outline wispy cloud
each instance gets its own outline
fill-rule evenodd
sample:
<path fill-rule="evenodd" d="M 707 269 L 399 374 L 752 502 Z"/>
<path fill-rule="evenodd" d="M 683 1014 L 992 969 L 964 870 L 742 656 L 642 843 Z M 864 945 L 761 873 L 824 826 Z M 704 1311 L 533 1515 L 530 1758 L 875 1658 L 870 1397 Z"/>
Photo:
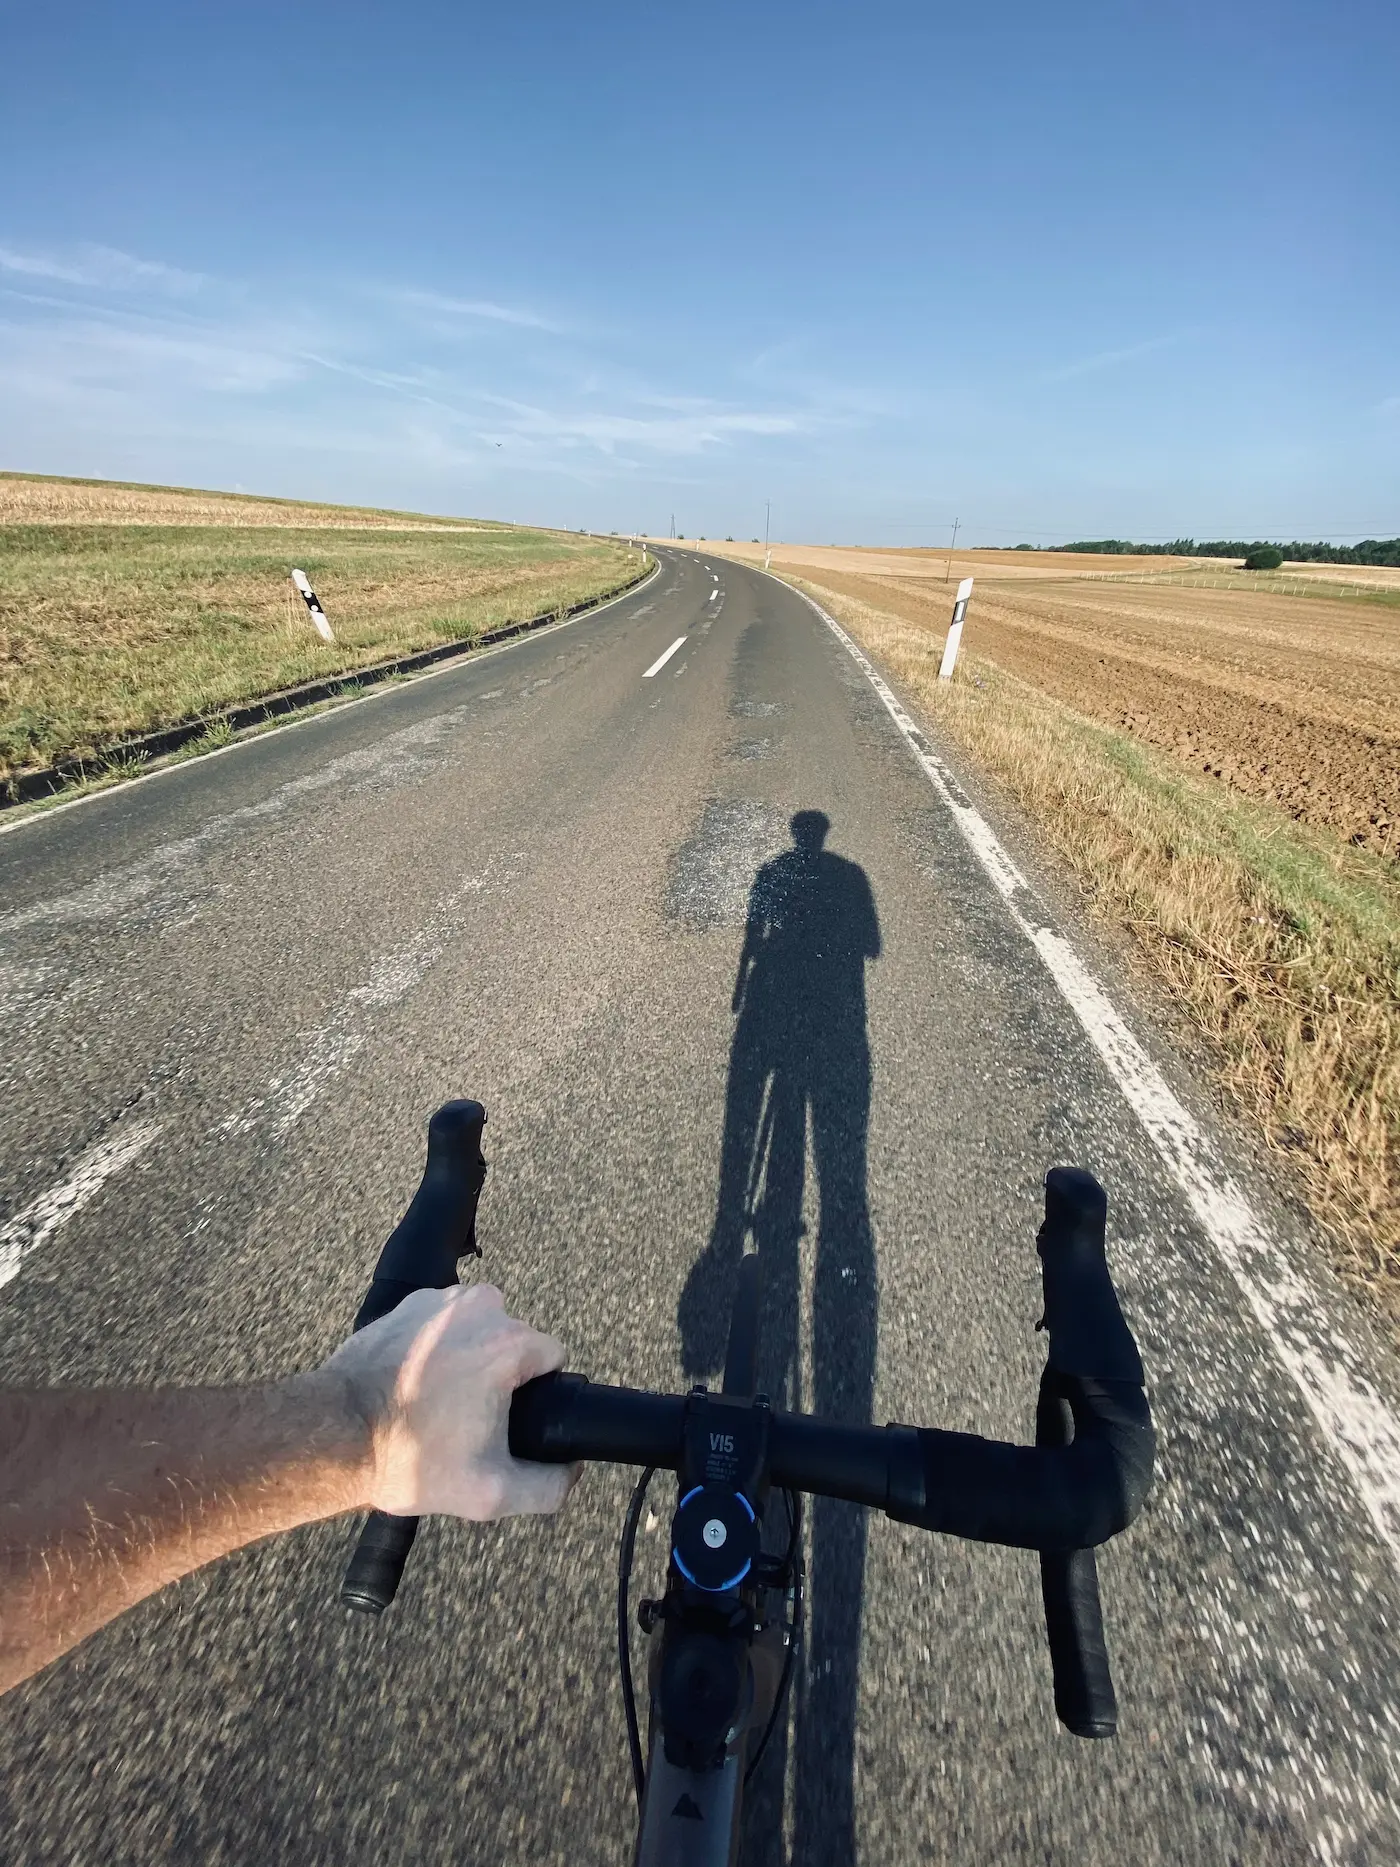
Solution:
<path fill-rule="evenodd" d="M 729 445 L 741 437 L 762 437 L 794 434 L 814 425 L 810 418 L 796 412 L 726 407 L 689 401 L 673 407 L 669 398 L 651 398 L 651 405 L 667 412 L 642 414 L 617 410 L 550 408 L 483 392 L 478 399 L 499 409 L 504 419 L 482 434 L 487 441 L 510 439 L 528 444 L 594 449 L 610 457 L 631 449 L 652 454 L 691 456 Z"/>
<path fill-rule="evenodd" d="M 558 335 L 564 333 L 566 327 L 530 309 L 502 304 L 492 300 L 459 298 L 425 290 L 397 290 L 389 296 L 404 308 L 431 314 L 438 318 L 482 321 Z"/>
<path fill-rule="evenodd" d="M 528 450 L 590 448 L 611 458 L 630 448 L 651 454 L 692 455 L 729 444 L 739 437 L 791 434 L 813 424 L 809 418 L 792 412 L 726 406 L 701 397 L 669 394 L 609 379 L 606 370 L 590 369 L 554 407 L 502 392 L 502 373 L 494 369 L 487 381 L 456 371 L 421 369 L 412 373 L 379 369 L 309 350 L 302 357 L 319 368 L 401 396 L 443 413 L 456 428 L 470 432 L 487 448 L 513 443 Z M 494 422 L 482 424 L 483 408 L 497 412 Z"/>
<path fill-rule="evenodd" d="M 180 296 L 192 294 L 206 284 L 205 276 L 160 262 L 138 258 L 110 247 L 86 243 L 69 250 L 66 254 L 26 253 L 0 244 L 0 269 L 13 274 L 102 291 L 151 291 Z"/>
<path fill-rule="evenodd" d="M 1047 382 L 1060 382 L 1100 372 L 1158 352 L 1182 341 L 1185 333 L 1177 332 L 1146 340 L 1129 346 L 1106 350 L 1043 372 L 1042 379 Z"/>
<path fill-rule="evenodd" d="M 292 331 L 232 322 L 192 326 L 187 322 L 160 325 L 149 319 L 84 313 L 75 316 L 0 322 L 5 338 L 0 366 L 0 385 L 71 406 L 85 398 L 118 396 L 127 405 L 155 407 L 194 396 L 261 396 L 293 383 L 307 373 Z"/>
<path fill-rule="evenodd" d="M 416 399 L 437 400 L 426 395 L 430 380 L 424 373 L 410 374 L 373 368 L 307 350 L 301 354 L 302 359 L 320 368 L 387 391 L 412 395 Z"/>
<path fill-rule="evenodd" d="M 301 463 L 332 485 L 350 461 L 349 483 L 377 489 L 390 504 L 427 500 L 452 510 L 474 484 L 489 507 L 505 485 L 541 487 L 528 503 L 546 511 L 564 484 L 609 498 L 606 488 L 701 485 L 719 462 L 785 438 L 849 424 L 819 398 L 735 378 L 693 385 L 648 375 L 617 333 L 586 332 L 499 297 L 353 286 L 308 301 L 297 287 L 206 277 L 97 246 L 33 251 L 0 245 L 0 423 L 15 459 L 55 466 L 117 459 L 139 478 L 202 476 L 216 484 Z M 474 327 L 492 341 L 466 341 Z"/>

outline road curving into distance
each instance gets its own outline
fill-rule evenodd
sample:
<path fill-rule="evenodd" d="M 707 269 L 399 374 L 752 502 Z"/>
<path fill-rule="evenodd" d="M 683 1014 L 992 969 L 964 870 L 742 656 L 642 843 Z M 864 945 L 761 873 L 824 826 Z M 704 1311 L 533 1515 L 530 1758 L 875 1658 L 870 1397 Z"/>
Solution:
<path fill-rule="evenodd" d="M 1109 1187 L 1112 1261 L 1146 1360 L 1162 1437 L 1160 1482 L 1140 1522 L 1100 1559 L 1124 1728 L 1114 1744 L 1084 1745 L 1055 1725 L 1033 1558 L 934 1540 L 833 1505 L 813 1512 L 810 1643 L 787 1746 L 773 1746 L 751 1806 L 745 1862 L 1364 1863 L 1400 1856 L 1400 1619 L 1394 1357 L 1308 1257 L 1300 1221 L 1215 1127 L 1114 968 L 1061 906 L 1053 938 L 1088 962 L 1242 1191 L 1257 1231 L 1238 1263 L 1065 993 L 988 847 L 1034 874 L 1014 824 L 980 845 L 942 751 L 906 733 L 843 640 L 795 593 L 746 566 L 663 549 L 660 578 L 606 610 L 0 836 L 0 1380 L 220 1382 L 276 1375 L 321 1358 L 348 1328 L 379 1245 L 417 1182 L 427 1114 L 453 1094 L 488 1105 L 483 1270 L 594 1377 L 672 1389 L 714 1362 L 717 1314 L 748 1222 L 769 1262 L 768 1389 L 792 1405 L 1029 1438 L 1040 1359 L 1035 1233 L 1046 1166 L 1075 1160 Z M 634 1822 L 612 1645 L 615 1544 L 628 1475 L 594 1470 L 559 1521 L 425 1527 L 398 1604 L 380 1625 L 343 1618 L 334 1601 L 351 1526 L 321 1525 L 238 1555 L 152 1600 L 0 1704 L 0 1862 L 624 1862 Z M 751 890 L 771 909 L 802 859 L 815 866 L 787 970 L 731 1007 Z M 639 1539 L 639 1583 L 658 1577 L 667 1511 L 662 1491 Z M 1291 1335 L 1256 1296 L 1288 1285 Z"/>

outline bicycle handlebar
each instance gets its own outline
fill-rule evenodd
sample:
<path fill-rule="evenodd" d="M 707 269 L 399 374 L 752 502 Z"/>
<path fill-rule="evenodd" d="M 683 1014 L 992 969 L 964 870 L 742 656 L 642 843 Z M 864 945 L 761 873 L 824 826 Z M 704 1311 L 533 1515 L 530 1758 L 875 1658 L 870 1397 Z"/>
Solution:
<path fill-rule="evenodd" d="M 1036 1445 L 1020 1446 L 938 1428 L 842 1425 L 775 1410 L 768 1421 L 768 1477 L 778 1487 L 859 1503 L 924 1530 L 1039 1551 L 1057 1713 L 1070 1730 L 1089 1737 L 1112 1735 L 1117 1718 L 1102 1626 L 1093 1549 L 1133 1521 L 1150 1486 L 1156 1446 L 1138 1350 L 1121 1312 L 1105 1254 L 1106 1196 L 1091 1174 L 1060 1166 L 1047 1174 L 1045 1218 L 1039 1232 L 1049 1353 L 1037 1408 Z M 553 1373 L 522 1385 L 510 1406 L 509 1443 L 513 1456 L 545 1463 L 592 1461 L 681 1469 L 689 1398 L 598 1385 L 575 1373 Z M 485 1112 L 477 1102 L 454 1102 L 441 1107 L 430 1123 L 427 1170 L 408 1212 L 384 1248 L 355 1328 L 384 1314 L 413 1289 L 455 1284 L 459 1257 L 475 1249 L 475 1210 L 486 1168 L 479 1151 Z M 377 1614 L 393 1599 L 418 1522 L 372 1513 L 341 1588 L 347 1604 Z"/>
<path fill-rule="evenodd" d="M 1091 1176 L 1075 1169 L 1055 1169 L 1046 1179 L 1046 1217 L 1037 1241 L 1042 1263 L 1050 1353 L 1042 1379 L 1036 1414 L 1036 1446 L 1063 1447 L 1081 1431 L 1074 1403 L 1093 1409 L 1112 1446 L 1128 1518 L 1137 1513 L 1150 1485 L 1156 1448 L 1137 1347 L 1124 1321 L 1107 1268 L 1105 1249 L 1106 1196 Z M 1093 1549 L 1042 1551 L 1040 1560 L 1043 1601 L 1057 1715 L 1070 1730 L 1085 1738 L 1107 1738 L 1117 1731 L 1117 1706 L 1108 1660 Z M 1116 1407 L 1140 1418 L 1126 1425 L 1107 1417 Z"/>
<path fill-rule="evenodd" d="M 1107 1269 L 1103 1240 L 1106 1200 L 1093 1177 L 1075 1168 L 1056 1168 L 1047 1178 L 1047 1219 L 1040 1233 L 1050 1350 L 1045 1385 L 1069 1407 L 1073 1435 L 1024 1447 L 940 1429 L 841 1425 L 775 1410 L 769 1425 L 768 1460 L 772 1484 L 872 1507 L 916 1527 L 979 1541 L 1045 1551 L 1090 1549 L 1120 1531 L 1135 1517 L 1150 1483 L 1155 1442 L 1136 1347 L 1123 1319 Z M 530 1381 L 517 1392 L 510 1413 L 510 1449 L 515 1456 L 548 1464 L 581 1460 L 681 1468 L 687 1398 L 595 1385 L 577 1373 L 555 1373 Z"/>
<path fill-rule="evenodd" d="M 880 1509 L 895 1520 L 957 1537 L 1039 1551 L 1057 1716 L 1074 1733 L 1093 1739 L 1114 1734 L 1118 1712 L 1108 1664 L 1093 1549 L 1130 1524 L 1148 1494 L 1156 1444 L 1137 1346 L 1124 1320 L 1107 1266 L 1105 1247 L 1106 1197 L 1092 1176 L 1076 1168 L 1055 1168 L 1046 1178 L 1046 1215 L 1037 1240 L 1042 1266 L 1049 1354 L 1037 1408 L 1036 1445 L 1025 1447 L 939 1429 L 840 1425 L 782 1411 L 771 1414 L 768 1437 L 769 1475 L 775 1485 Z M 510 1449 L 515 1456 L 550 1463 L 589 1460 L 679 1469 L 684 1458 L 687 1399 L 595 1385 L 576 1373 L 542 1376 L 519 1389 L 510 1411 Z"/>
<path fill-rule="evenodd" d="M 879 1509 L 900 1522 L 966 1539 L 1045 1551 L 1072 1551 L 1096 1546 L 1128 1525 L 1140 1505 L 1151 1469 L 1151 1428 L 1144 1397 L 1112 1391 L 1109 1384 L 1076 1383 L 1071 1400 L 1076 1437 L 1065 1447 L 1022 1447 L 959 1433 L 892 1423 L 883 1427 L 842 1425 L 776 1410 L 770 1415 L 767 1468 L 772 1485 Z M 518 1390 L 510 1411 L 509 1448 L 515 1457 L 546 1463 L 607 1462 L 679 1471 L 684 1461 L 687 1397 L 596 1385 L 577 1373 L 556 1373 L 537 1378 Z"/>

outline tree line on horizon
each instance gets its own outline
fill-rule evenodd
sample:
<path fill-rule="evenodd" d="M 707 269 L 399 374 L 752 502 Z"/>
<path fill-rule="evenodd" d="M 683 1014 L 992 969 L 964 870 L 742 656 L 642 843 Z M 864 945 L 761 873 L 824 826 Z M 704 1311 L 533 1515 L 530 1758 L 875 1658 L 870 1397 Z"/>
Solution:
<path fill-rule="evenodd" d="M 1352 545 L 1337 545 L 1324 542 L 1233 541 L 1223 540 L 1197 542 L 1189 538 L 1179 538 L 1167 544 L 1141 544 L 1119 539 L 1084 540 L 1045 548 L 1022 543 L 1009 549 L 1091 554 L 1225 558 L 1245 558 L 1262 551 L 1278 550 L 1287 561 L 1400 567 L 1400 537 L 1386 540 L 1367 539 Z"/>

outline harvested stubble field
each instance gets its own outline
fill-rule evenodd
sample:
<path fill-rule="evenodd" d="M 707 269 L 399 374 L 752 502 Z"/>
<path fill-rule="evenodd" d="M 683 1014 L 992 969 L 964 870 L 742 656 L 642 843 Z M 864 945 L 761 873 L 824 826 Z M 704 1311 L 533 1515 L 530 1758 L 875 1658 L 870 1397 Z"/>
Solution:
<path fill-rule="evenodd" d="M 1368 571 L 1382 592 L 1337 598 L 1322 575 L 1304 596 L 1283 596 L 1219 565 L 1200 567 L 1207 589 L 1182 585 L 1180 562 L 1150 559 L 1115 577 L 1112 560 L 993 552 L 946 554 L 776 547 L 772 567 L 833 611 L 923 708 L 1020 802 L 1078 877 L 1095 911 L 1130 934 L 1134 950 L 1209 1039 L 1228 1095 L 1300 1174 L 1309 1202 L 1332 1236 L 1342 1268 L 1400 1319 L 1400 682 L 1400 590 L 1400 575 Z M 957 679 L 936 679 L 956 579 L 977 578 Z M 705 546 L 754 559 L 753 547 Z M 1291 567 L 1291 579 L 1334 567 Z"/>
<path fill-rule="evenodd" d="M 344 507 L 244 494 L 0 472 L 0 525 L 57 523 L 158 524 L 252 526 L 295 526 L 299 528 L 427 530 L 505 530 L 510 528 L 471 521 L 365 508 Z"/>
<path fill-rule="evenodd" d="M 634 576 L 640 560 L 617 541 L 202 493 L 0 477 L 0 786 L 17 775 L 78 755 L 93 755 L 128 735 L 203 717 L 268 693 L 451 641 L 468 640 L 496 625 L 557 611 L 612 591 Z M 334 646 L 320 641 L 288 579 L 293 565 L 307 572 L 336 631 Z"/>

